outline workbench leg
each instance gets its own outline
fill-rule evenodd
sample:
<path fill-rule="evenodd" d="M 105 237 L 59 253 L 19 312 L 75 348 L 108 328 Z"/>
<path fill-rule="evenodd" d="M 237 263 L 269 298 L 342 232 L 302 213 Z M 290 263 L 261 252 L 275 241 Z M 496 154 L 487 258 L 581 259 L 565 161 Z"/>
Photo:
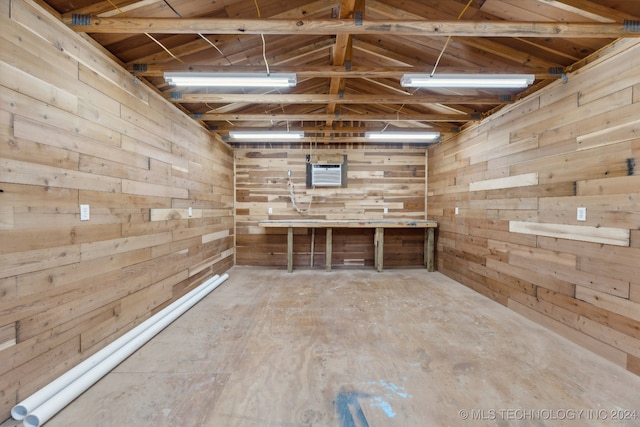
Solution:
<path fill-rule="evenodd" d="M 314 265 L 314 257 L 315 237 L 315 228 L 313 228 L 311 229 L 312 233 L 311 238 L 310 257 L 310 267 L 313 267 Z"/>
<path fill-rule="evenodd" d="M 287 270 L 290 274 L 293 270 L 293 227 L 288 227 L 287 238 Z"/>
<path fill-rule="evenodd" d="M 326 252 L 325 250 L 326 256 L 326 271 L 329 272 L 331 271 L 332 257 L 332 229 L 327 227 L 326 232 Z"/>
<path fill-rule="evenodd" d="M 434 265 L 434 228 L 430 227 L 431 228 L 426 228 L 425 251 L 424 258 L 425 266 L 429 272 L 433 272 L 435 270 Z"/>
<path fill-rule="evenodd" d="M 375 251 L 374 256 L 374 260 L 376 268 L 378 272 L 383 272 L 383 256 L 384 234 L 384 227 L 376 227 L 375 232 L 375 245 L 374 249 Z"/>

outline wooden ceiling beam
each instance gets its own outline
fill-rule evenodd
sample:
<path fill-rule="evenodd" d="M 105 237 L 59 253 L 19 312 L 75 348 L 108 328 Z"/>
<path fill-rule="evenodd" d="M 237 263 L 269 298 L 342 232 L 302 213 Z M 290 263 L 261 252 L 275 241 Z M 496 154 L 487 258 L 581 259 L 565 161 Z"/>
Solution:
<path fill-rule="evenodd" d="M 339 33 L 388 35 L 395 34 L 436 37 L 535 37 L 558 38 L 601 38 L 640 37 L 640 31 L 634 31 L 635 25 L 628 27 L 623 24 L 613 23 L 525 22 L 505 21 L 488 21 L 476 22 L 466 21 L 368 20 L 358 23 L 352 20 L 297 19 L 235 19 L 213 18 L 132 18 L 122 17 L 102 18 L 95 16 L 82 16 L 68 23 L 73 31 L 91 33 L 170 34 L 263 34 L 324 35 L 334 35 Z"/>
<path fill-rule="evenodd" d="M 371 141 L 371 140 L 361 136 L 345 137 L 347 136 L 339 137 L 307 137 L 293 142 L 290 140 L 284 140 L 280 142 L 288 145 L 301 144 L 308 146 L 309 143 L 345 144 L 350 143 L 362 143 L 368 145 L 391 144 L 407 144 L 414 145 L 419 144 L 426 145 L 433 144 L 425 142 L 419 143 L 404 142 L 400 141 L 396 142 L 383 142 Z M 250 142 L 246 141 L 229 139 L 226 142 L 232 145 L 238 144 L 239 145 L 247 145 L 256 144 L 256 142 Z M 269 143 L 278 144 L 278 141 L 269 141 Z"/>
<path fill-rule="evenodd" d="M 361 95 L 345 94 L 343 96 L 336 94 L 237 94 L 187 93 L 173 92 L 170 101 L 177 103 L 207 103 L 211 104 L 230 103 L 265 104 L 325 104 L 329 103 L 346 104 L 448 104 L 446 103 L 487 105 L 496 104 L 506 104 L 512 102 L 504 100 L 497 96 L 474 96 L 452 95 L 387 95 L 365 94 Z"/>
<path fill-rule="evenodd" d="M 312 134 L 323 134 L 334 135 L 347 134 L 362 133 L 370 131 L 380 131 L 386 128 L 382 123 L 378 125 L 366 126 L 352 126 L 336 127 L 323 125 L 315 126 L 311 125 L 307 126 L 288 126 L 287 131 L 303 131 L 309 136 Z M 395 126 L 392 128 L 388 127 L 385 131 L 413 131 L 417 132 L 434 131 L 445 133 L 457 132 L 459 130 L 443 126 L 423 126 L 422 127 L 414 126 L 409 126 L 403 127 Z M 228 131 L 239 130 L 257 130 L 257 127 L 241 127 L 227 125 L 229 126 L 219 126 L 215 129 L 219 134 L 228 135 Z M 282 127 L 273 126 L 268 129 L 281 129 Z"/>
<path fill-rule="evenodd" d="M 302 131 L 310 133 L 328 133 L 332 134 L 353 133 L 360 133 L 372 130 L 381 130 L 383 126 L 372 127 L 364 126 L 355 126 L 333 127 L 322 125 L 314 126 L 310 125 L 308 126 L 291 126 L 287 129 L 290 131 Z M 234 130 L 239 130 L 239 127 L 235 126 L 227 126 L 223 127 L 218 127 L 217 131 L 223 133 Z M 255 128 L 243 128 L 243 130 L 255 130 Z M 426 129 L 414 129 L 415 130 L 428 130 Z"/>
<path fill-rule="evenodd" d="M 459 132 L 463 123 L 441 122 L 420 122 L 410 121 L 393 123 L 393 128 L 387 126 L 384 121 L 374 121 L 363 123 L 363 127 L 358 130 L 342 131 L 338 128 L 329 131 L 323 130 L 330 128 L 326 126 L 315 126 L 311 125 L 305 126 L 291 126 L 291 121 L 286 121 L 276 122 L 270 121 L 234 122 L 206 121 L 207 126 L 210 130 L 214 130 L 220 134 L 225 135 L 232 130 L 253 130 L 276 129 L 288 129 L 291 131 L 304 131 L 310 134 L 351 134 L 369 131 L 380 131 L 386 128 L 387 131 L 393 130 L 402 131 L 429 131 L 440 132 L 444 134 Z M 356 121 L 348 121 L 349 124 L 360 123 Z M 343 122 L 334 120 L 335 123 L 342 124 Z"/>
<path fill-rule="evenodd" d="M 350 39 L 351 37 L 349 33 L 338 33 L 336 36 L 336 42 L 333 51 L 333 65 L 336 66 L 344 65 L 345 61 L 349 55 L 350 47 Z M 340 3 L 339 19 L 344 20 L 353 17 L 354 11 L 356 4 L 356 0 L 341 0 Z"/>
<path fill-rule="evenodd" d="M 341 66 L 318 66 L 314 67 L 300 66 L 285 67 L 279 66 L 270 66 L 270 72 L 296 73 L 299 78 L 329 78 L 333 77 L 346 78 L 392 78 L 399 79 L 404 73 L 430 73 L 432 69 L 407 67 L 352 67 L 349 71 Z M 149 64 L 129 63 L 126 68 L 137 76 L 146 77 L 163 77 L 164 72 L 191 72 L 214 73 L 242 73 L 265 72 L 265 66 L 218 66 L 171 64 Z M 530 68 L 523 65 L 522 67 L 509 69 L 508 73 L 525 73 L 534 74 L 538 80 L 559 78 L 558 76 L 548 74 L 548 68 Z M 466 68 L 438 67 L 438 73 L 443 74 L 471 73 L 480 74 L 487 72 L 486 68 Z"/>
<path fill-rule="evenodd" d="M 444 122 L 438 123 L 426 123 L 410 122 L 409 129 L 419 129 L 420 131 L 437 132 L 444 134 L 458 133 L 465 123 L 457 123 L 453 124 Z M 274 124 L 270 122 L 264 122 L 261 124 L 258 122 L 252 122 L 249 126 L 247 121 L 234 128 L 235 129 L 251 130 L 278 129 L 282 130 L 287 129 L 286 122 L 280 123 L 278 127 L 274 127 Z M 228 125 L 228 122 L 211 122 L 207 121 L 205 125 L 209 130 L 219 131 L 218 125 Z M 367 129 L 367 131 L 380 131 L 386 128 L 389 129 L 384 122 L 368 122 L 376 125 Z M 220 132 L 226 134 L 229 129 L 225 128 Z M 398 126 L 393 129 L 400 131 L 404 129 Z M 312 134 L 319 136 L 323 135 L 315 131 Z M 293 130 L 293 126 L 288 128 Z M 310 132 L 307 136 L 311 136 Z M 329 132 L 327 135 L 331 135 Z"/>
<path fill-rule="evenodd" d="M 352 45 L 352 36 L 348 33 L 337 33 L 332 53 L 332 66 L 344 66 L 345 62 L 351 59 Z M 363 4 L 361 0 L 341 0 L 338 19 L 345 19 L 352 18 L 355 12 L 356 4 L 362 7 L 359 11 L 363 13 Z M 335 76 L 331 76 L 329 88 L 329 94 L 337 94 L 344 89 L 345 83 L 340 77 Z M 327 112 L 331 114 L 335 113 L 337 106 L 336 102 L 330 102 L 327 106 Z M 331 127 L 332 123 L 330 119 L 326 124 Z"/>
<path fill-rule="evenodd" d="M 298 122 L 307 121 L 321 121 L 334 120 L 332 121 L 387 122 L 391 123 L 403 121 L 426 122 L 466 122 L 479 120 L 479 117 L 465 114 L 341 114 L 313 113 L 295 113 L 289 114 L 285 113 L 273 114 L 239 114 L 235 113 L 229 114 L 204 113 L 194 115 L 195 119 L 210 121 L 294 121 Z"/>

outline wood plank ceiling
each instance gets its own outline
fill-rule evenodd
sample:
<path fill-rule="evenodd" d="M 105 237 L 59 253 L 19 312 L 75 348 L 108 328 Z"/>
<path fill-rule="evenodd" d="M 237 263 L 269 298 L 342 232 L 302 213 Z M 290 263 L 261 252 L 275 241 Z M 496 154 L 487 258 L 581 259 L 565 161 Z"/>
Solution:
<path fill-rule="evenodd" d="M 76 31 L 87 34 L 119 60 L 137 78 L 145 81 L 209 128 L 225 137 L 231 129 L 266 128 L 304 130 L 308 142 L 362 142 L 364 130 L 418 129 L 442 131 L 445 137 L 464 126 L 580 67 L 591 55 L 620 37 L 640 36 L 640 2 L 632 0 L 401 0 L 46 0 L 45 6 Z M 241 88 L 171 88 L 163 78 L 164 71 L 267 72 L 296 72 L 298 85 L 289 89 Z M 537 81 L 529 89 L 414 89 L 401 87 L 399 79 L 403 73 L 534 73 Z"/>

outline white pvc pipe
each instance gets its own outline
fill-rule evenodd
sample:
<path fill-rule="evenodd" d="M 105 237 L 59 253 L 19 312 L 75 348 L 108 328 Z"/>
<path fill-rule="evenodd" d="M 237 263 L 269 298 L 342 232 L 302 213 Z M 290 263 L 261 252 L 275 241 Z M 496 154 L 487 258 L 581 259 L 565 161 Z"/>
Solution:
<path fill-rule="evenodd" d="M 93 367 L 28 414 L 23 421 L 24 427 L 38 427 L 47 421 L 59 411 L 119 364 L 163 329 L 207 295 L 228 278 L 228 273 L 213 282 L 207 282 L 197 289 L 188 294 L 189 298 L 176 308 L 128 342 Z"/>
<path fill-rule="evenodd" d="M 69 371 L 12 408 L 11 414 L 14 419 L 19 420 L 25 419 L 24 426 L 37 426 L 44 422 L 74 399 L 91 385 L 159 332 L 228 278 L 228 273 L 221 277 L 217 275 L 207 280 L 197 288 L 168 306 Z M 81 378 L 101 365 L 108 359 L 114 358 L 117 353 L 120 360 L 81 390 L 75 387 L 72 389 L 80 391 L 70 398 L 64 396 L 70 396 L 66 390 L 79 383 Z M 49 402 L 54 401 L 58 402 L 65 400 L 64 404 L 51 412 L 52 407 Z M 125 355 L 121 350 L 126 347 L 129 353 Z M 147 337 L 143 342 L 142 336 Z M 35 413 L 33 418 L 28 417 Z M 159 324 L 164 326 L 158 328 Z"/>
<path fill-rule="evenodd" d="M 209 283 L 217 279 L 219 276 L 215 275 L 197 288 L 185 295 L 123 335 L 87 359 L 65 373 L 12 408 L 11 413 L 12 417 L 17 420 L 22 420 L 34 409 L 50 398 L 76 379 L 92 368 L 142 332 L 150 327 L 160 319 L 174 310 L 202 289 Z"/>

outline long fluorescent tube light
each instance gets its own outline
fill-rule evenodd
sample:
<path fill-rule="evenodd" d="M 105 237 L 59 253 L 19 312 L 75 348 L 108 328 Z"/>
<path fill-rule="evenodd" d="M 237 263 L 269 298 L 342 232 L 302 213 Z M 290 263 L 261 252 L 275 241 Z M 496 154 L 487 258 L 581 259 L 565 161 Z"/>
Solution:
<path fill-rule="evenodd" d="M 535 76 L 531 74 L 445 74 L 437 75 L 419 74 L 404 74 L 401 79 L 401 86 L 406 87 L 419 87 L 442 88 L 448 87 L 459 88 L 525 88 L 534 82 Z"/>
<path fill-rule="evenodd" d="M 296 85 L 297 81 L 297 77 L 295 73 L 273 73 L 269 74 L 263 73 L 207 73 L 185 72 L 164 72 L 164 78 L 170 85 L 199 87 L 206 86 L 241 87 L 292 87 Z"/>
<path fill-rule="evenodd" d="M 399 131 L 377 132 L 365 132 L 365 138 L 377 141 L 392 141 L 415 142 L 432 142 L 437 140 L 441 137 L 439 132 L 430 132 L 408 131 Z"/>
<path fill-rule="evenodd" d="M 274 131 L 264 130 L 262 131 L 230 131 L 229 136 L 234 139 L 251 140 L 296 140 L 301 139 L 305 136 L 303 131 Z"/>

